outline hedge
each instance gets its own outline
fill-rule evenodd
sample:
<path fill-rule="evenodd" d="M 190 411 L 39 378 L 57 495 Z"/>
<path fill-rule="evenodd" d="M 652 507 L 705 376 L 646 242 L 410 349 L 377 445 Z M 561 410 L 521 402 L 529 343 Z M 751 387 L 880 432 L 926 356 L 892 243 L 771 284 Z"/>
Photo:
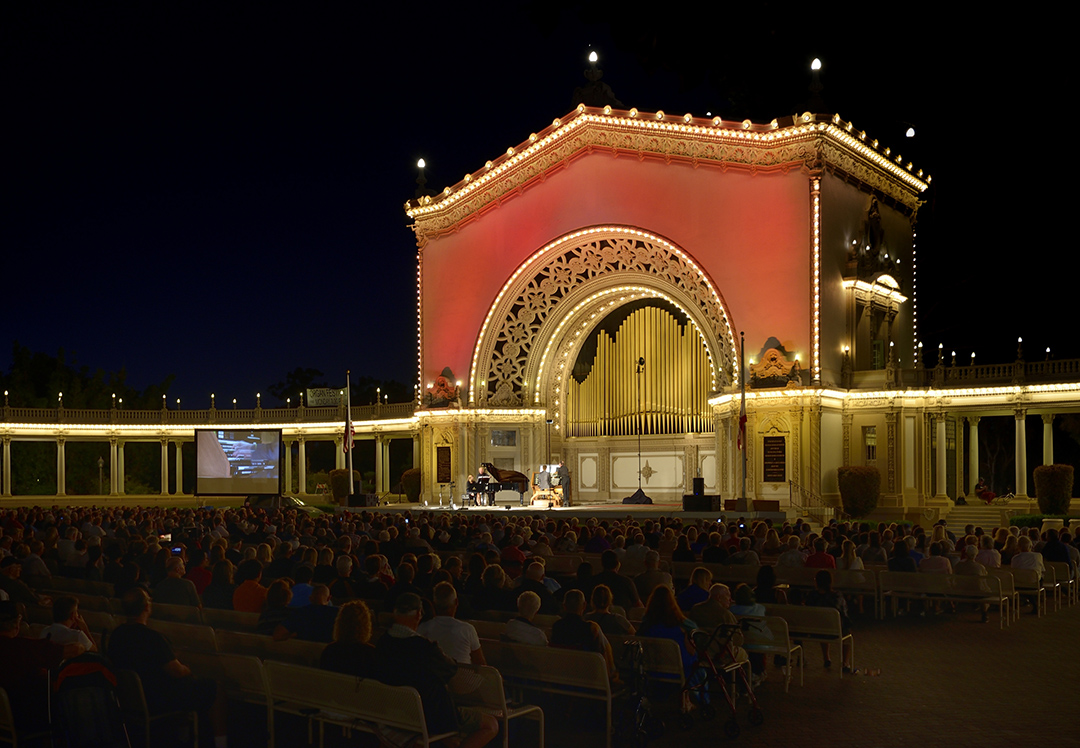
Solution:
<path fill-rule="evenodd" d="M 1072 494 L 1074 475 L 1074 468 L 1070 465 L 1055 464 L 1038 466 L 1034 471 L 1034 479 L 1038 504 L 1042 514 L 1060 515 L 1068 512 Z"/>

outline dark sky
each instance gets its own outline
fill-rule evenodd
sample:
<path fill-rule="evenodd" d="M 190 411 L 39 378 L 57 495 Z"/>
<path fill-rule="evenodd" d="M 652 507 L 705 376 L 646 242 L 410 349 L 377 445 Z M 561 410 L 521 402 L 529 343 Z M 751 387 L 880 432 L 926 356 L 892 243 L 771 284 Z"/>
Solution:
<path fill-rule="evenodd" d="M 246 3 L 6 3 L 0 15 L 4 107 L 0 369 L 9 368 L 12 341 L 52 355 L 62 348 L 84 366 L 126 371 L 136 388 L 176 375 L 169 393 L 189 407 L 207 406 L 210 392 L 252 407 L 255 394 L 298 366 L 319 368 L 337 383 L 349 367 L 356 374 L 410 382 L 415 366 L 415 244 L 401 206 L 414 192 L 416 158 L 427 160 L 429 187 L 439 190 L 568 112 L 590 46 L 600 54 L 606 81 L 627 107 L 762 121 L 807 109 L 810 60 L 822 58 L 825 106 L 934 175 L 919 224 L 920 320 L 927 346 L 977 350 L 981 362 L 1012 360 L 1018 333 L 1031 360 L 1049 344 L 1058 358 L 1080 355 L 1073 328 L 1067 214 L 1054 205 L 1067 176 L 1054 157 L 1065 152 L 1064 55 L 1052 32 L 1020 19 L 950 21 L 936 4 L 893 6 L 894 14 L 792 13 L 786 3 L 667 5 L 634 15 L 628 3 L 385 3 Z M 915 141 L 902 137 L 909 124 L 917 129 Z"/>

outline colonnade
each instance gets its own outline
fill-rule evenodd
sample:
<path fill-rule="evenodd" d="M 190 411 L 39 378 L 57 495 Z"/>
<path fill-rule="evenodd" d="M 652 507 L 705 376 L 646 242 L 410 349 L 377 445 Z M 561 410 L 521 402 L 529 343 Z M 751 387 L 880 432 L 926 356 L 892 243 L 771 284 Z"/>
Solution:
<path fill-rule="evenodd" d="M 1015 475 L 1014 494 L 1019 499 L 1028 499 L 1027 438 L 1026 420 L 1028 413 L 1027 408 L 1018 408 L 1013 411 L 1015 425 L 1014 462 Z M 936 433 L 936 447 L 935 451 L 936 473 L 935 498 L 947 496 L 947 474 L 946 413 L 938 413 L 933 416 Z M 979 439 L 979 424 L 981 416 L 965 416 L 970 428 L 967 443 L 968 478 L 967 493 L 973 497 L 980 476 Z M 1042 465 L 1049 465 L 1054 463 L 1053 434 L 1054 413 L 1041 413 L 1042 424 Z"/>
<path fill-rule="evenodd" d="M 12 460 L 11 447 L 13 441 L 53 441 L 56 446 L 56 496 L 67 496 L 67 445 L 69 441 L 102 441 L 95 439 L 73 439 L 63 435 L 51 438 L 37 437 L 19 440 L 9 434 L 3 434 L 0 458 L 0 496 L 12 496 Z M 160 442 L 161 495 L 183 495 L 183 444 L 193 442 L 192 439 L 161 437 L 153 440 Z M 419 434 L 405 434 L 398 436 L 379 434 L 364 436 L 357 435 L 356 441 L 374 440 L 376 473 L 375 488 L 377 493 L 388 493 L 393 482 L 390 472 L 390 441 L 395 438 L 413 440 L 413 467 L 419 467 Z M 150 442 L 151 440 L 109 436 L 109 448 L 108 496 L 125 496 L 125 445 L 129 442 Z M 291 455 L 291 445 L 295 442 L 299 448 L 298 493 L 305 493 L 306 481 L 306 446 L 309 441 L 329 441 L 329 437 L 300 436 L 285 440 L 287 455 Z M 343 436 L 333 437 L 336 448 L 336 467 L 344 468 L 347 460 L 342 447 Z M 284 465 L 286 493 L 292 493 L 292 459 L 285 459 Z M 170 446 L 175 458 L 175 467 L 170 471 Z"/>

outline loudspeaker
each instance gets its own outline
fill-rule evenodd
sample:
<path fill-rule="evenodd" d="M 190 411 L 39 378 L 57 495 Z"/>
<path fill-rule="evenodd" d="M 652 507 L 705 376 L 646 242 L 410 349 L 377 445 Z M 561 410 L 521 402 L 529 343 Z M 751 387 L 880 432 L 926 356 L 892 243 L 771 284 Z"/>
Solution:
<path fill-rule="evenodd" d="M 378 506 L 378 494 L 372 494 L 355 493 L 348 497 L 348 505 L 351 507 L 371 507 Z"/>
<path fill-rule="evenodd" d="M 692 491 L 694 496 L 704 496 L 704 477 L 694 477 L 693 482 Z"/>
<path fill-rule="evenodd" d="M 683 511 L 719 513 L 720 495 L 683 495 Z"/>

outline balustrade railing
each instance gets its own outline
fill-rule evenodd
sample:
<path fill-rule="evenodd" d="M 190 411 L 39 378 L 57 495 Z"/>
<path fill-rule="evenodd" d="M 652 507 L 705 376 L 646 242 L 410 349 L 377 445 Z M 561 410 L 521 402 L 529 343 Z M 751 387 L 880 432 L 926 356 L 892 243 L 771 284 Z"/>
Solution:
<path fill-rule="evenodd" d="M 224 424 L 313 423 L 345 421 L 345 407 L 312 407 L 239 409 L 221 408 L 182 410 L 164 409 L 95 409 L 4 407 L 0 412 L 3 422 L 33 424 L 86 424 L 90 425 L 109 424 L 154 425 L 186 424 L 197 425 Z M 414 402 L 351 407 L 351 415 L 353 422 L 408 418 L 414 414 L 416 407 Z"/>

